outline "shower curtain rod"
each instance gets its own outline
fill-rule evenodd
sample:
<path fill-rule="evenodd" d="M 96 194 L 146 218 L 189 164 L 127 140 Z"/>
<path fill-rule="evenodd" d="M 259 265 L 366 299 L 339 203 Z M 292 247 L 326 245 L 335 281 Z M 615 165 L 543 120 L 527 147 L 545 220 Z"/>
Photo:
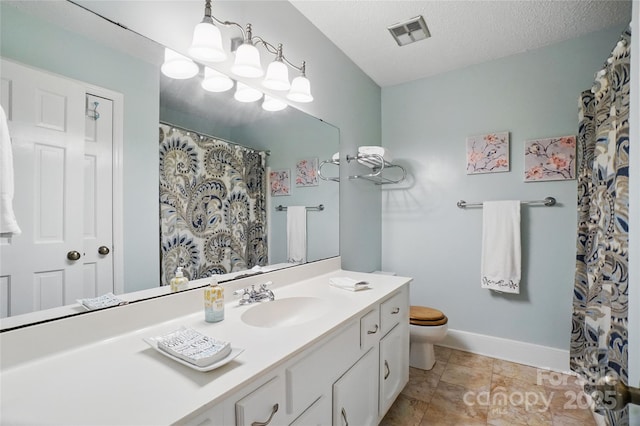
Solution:
<path fill-rule="evenodd" d="M 556 199 L 553 197 L 547 197 L 543 200 L 539 200 L 521 201 L 521 204 L 532 205 L 537 205 L 552 206 L 556 204 Z M 483 203 L 481 202 L 469 203 L 463 200 L 457 201 L 457 207 L 462 209 L 468 207 L 482 207 Z"/>
<path fill-rule="evenodd" d="M 307 205 L 306 210 L 313 210 L 322 211 L 324 210 L 324 206 L 325 205 L 321 204 L 317 206 L 308 206 Z M 277 211 L 285 211 L 287 210 L 287 206 L 278 205 L 275 209 Z"/>

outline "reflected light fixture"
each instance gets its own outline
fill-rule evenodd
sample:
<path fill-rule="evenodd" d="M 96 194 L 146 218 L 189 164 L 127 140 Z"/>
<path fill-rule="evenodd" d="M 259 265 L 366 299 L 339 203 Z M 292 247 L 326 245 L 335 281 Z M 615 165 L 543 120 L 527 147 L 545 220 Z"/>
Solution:
<path fill-rule="evenodd" d="M 236 92 L 234 93 L 234 97 L 237 101 L 242 102 L 254 102 L 263 97 L 263 93 L 239 81 L 236 84 Z"/>
<path fill-rule="evenodd" d="M 162 73 L 168 77 L 175 79 L 187 79 L 195 76 L 199 71 L 198 65 L 189 58 L 178 53 L 168 48 L 165 47 L 164 62 L 161 68 Z"/>
<path fill-rule="evenodd" d="M 280 111 L 288 107 L 287 103 L 280 100 L 267 95 L 265 95 L 262 105 L 262 108 L 267 111 Z"/>
<path fill-rule="evenodd" d="M 204 78 L 201 84 L 202 88 L 210 92 L 224 92 L 232 88 L 234 84 L 233 80 L 224 74 L 213 69 L 209 67 L 205 66 L 204 71 Z"/>
<path fill-rule="evenodd" d="M 281 43 L 275 46 L 261 37 L 253 35 L 251 23 L 243 26 L 236 22 L 220 20 L 212 14 L 211 0 L 205 0 L 205 8 L 203 20 L 194 27 L 192 43 L 188 50 L 190 57 L 206 62 L 221 62 L 226 60 L 228 56 L 223 47 L 222 38 L 219 26 L 227 27 L 234 26 L 238 28 L 242 35 L 242 42 L 235 51 L 235 57 L 230 69 L 233 74 L 246 78 L 257 78 L 265 76 L 262 82 L 264 88 L 275 91 L 288 91 L 286 98 L 295 102 L 310 102 L 314 100 L 310 90 L 310 82 L 306 76 L 305 61 L 299 66 L 289 61 L 283 54 L 283 47 Z M 185 79 L 195 76 L 198 72 L 198 66 L 188 58 L 168 49 L 165 54 L 165 62 L 162 67 L 162 72 L 169 77 Z M 229 90 L 234 85 L 211 71 L 205 67 L 205 77 L 201 85 L 205 90 L 216 91 Z M 259 50 L 260 46 L 276 58 L 268 65 L 266 75 L 262 67 Z M 290 82 L 289 77 L 289 67 L 301 73 Z M 253 89 L 253 97 L 260 96 L 256 100 L 263 96 L 259 90 Z M 271 105 L 271 101 L 264 100 L 267 105 Z"/>

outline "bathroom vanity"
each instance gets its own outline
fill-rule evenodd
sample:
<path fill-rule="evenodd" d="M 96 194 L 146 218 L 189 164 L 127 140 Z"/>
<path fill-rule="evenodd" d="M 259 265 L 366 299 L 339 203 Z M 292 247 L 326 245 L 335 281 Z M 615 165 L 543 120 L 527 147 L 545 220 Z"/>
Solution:
<path fill-rule="evenodd" d="M 378 424 L 408 380 L 409 363 L 409 333 L 408 322 L 410 278 L 359 273 L 340 270 L 340 258 L 334 258 L 297 267 L 237 280 L 225 285 L 225 321 L 210 324 L 204 321 L 202 288 L 7 332 L 0 334 L 1 362 L 0 424 L 137 424 L 250 425 L 254 423 L 276 425 L 365 425 Z M 143 339 L 166 334 L 182 326 L 189 327 L 209 336 L 227 341 L 242 353 L 223 366 L 205 373 L 182 365 L 151 348 Z M 240 306 L 232 291 L 271 280 L 276 300 Z M 370 282 L 370 289 L 353 292 L 329 286 L 330 277 L 347 277 Z"/>

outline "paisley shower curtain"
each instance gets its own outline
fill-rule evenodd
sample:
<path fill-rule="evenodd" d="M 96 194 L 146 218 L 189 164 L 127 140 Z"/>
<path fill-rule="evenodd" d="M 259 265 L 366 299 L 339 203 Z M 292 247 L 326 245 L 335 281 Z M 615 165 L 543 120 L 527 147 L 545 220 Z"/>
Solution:
<path fill-rule="evenodd" d="M 614 372 L 626 383 L 628 371 L 627 313 L 628 309 L 628 216 L 629 194 L 628 189 L 629 141 L 630 40 L 631 36 L 629 28 L 622 35 L 604 69 L 597 73 L 593 90 L 582 92 L 579 104 L 580 113 L 578 146 L 580 165 L 578 180 L 578 222 L 577 255 L 573 308 L 570 359 L 570 367 L 587 381 L 587 390 L 606 374 Z M 599 409 L 611 426 L 628 424 L 628 409 L 617 412 Z"/>
<path fill-rule="evenodd" d="M 264 266 L 267 261 L 266 194 L 265 153 L 162 123 L 159 130 L 160 162 L 160 223 L 161 253 L 161 284 L 167 285 L 179 266 L 183 267 L 186 276 L 191 280 L 219 274 L 249 269 L 257 265 Z"/>

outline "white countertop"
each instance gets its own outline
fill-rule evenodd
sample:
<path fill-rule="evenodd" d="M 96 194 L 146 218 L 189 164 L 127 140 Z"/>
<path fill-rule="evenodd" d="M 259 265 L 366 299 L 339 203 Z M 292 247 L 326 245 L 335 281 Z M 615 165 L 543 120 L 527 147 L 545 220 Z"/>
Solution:
<path fill-rule="evenodd" d="M 321 298 L 328 301 L 326 313 L 317 319 L 282 328 L 266 328 L 249 326 L 240 319 L 241 314 L 256 305 L 239 306 L 235 298 L 226 297 L 225 321 L 211 324 L 204 321 L 201 290 L 190 291 L 191 295 L 182 295 L 193 299 L 193 313 L 179 316 L 151 326 L 135 327 L 128 331 L 111 337 L 7 366 L 3 362 L 0 377 L 0 420 L 2 424 L 49 424 L 82 425 L 105 424 L 159 425 L 172 423 L 205 406 L 218 401 L 262 373 L 298 353 L 347 321 L 363 313 L 369 307 L 411 280 L 407 278 L 335 270 L 273 289 L 277 299 L 300 296 Z M 169 359 L 148 346 L 142 338 L 163 335 L 181 326 L 191 327 L 209 336 L 232 342 L 232 346 L 244 349 L 243 353 L 230 363 L 211 372 L 199 372 Z M 344 276 L 370 281 L 371 289 L 352 292 L 329 286 L 329 277 Z M 158 309 L 171 309 L 171 296 L 149 301 L 156 304 Z M 60 333 L 74 333 L 73 320 L 61 326 Z"/>

